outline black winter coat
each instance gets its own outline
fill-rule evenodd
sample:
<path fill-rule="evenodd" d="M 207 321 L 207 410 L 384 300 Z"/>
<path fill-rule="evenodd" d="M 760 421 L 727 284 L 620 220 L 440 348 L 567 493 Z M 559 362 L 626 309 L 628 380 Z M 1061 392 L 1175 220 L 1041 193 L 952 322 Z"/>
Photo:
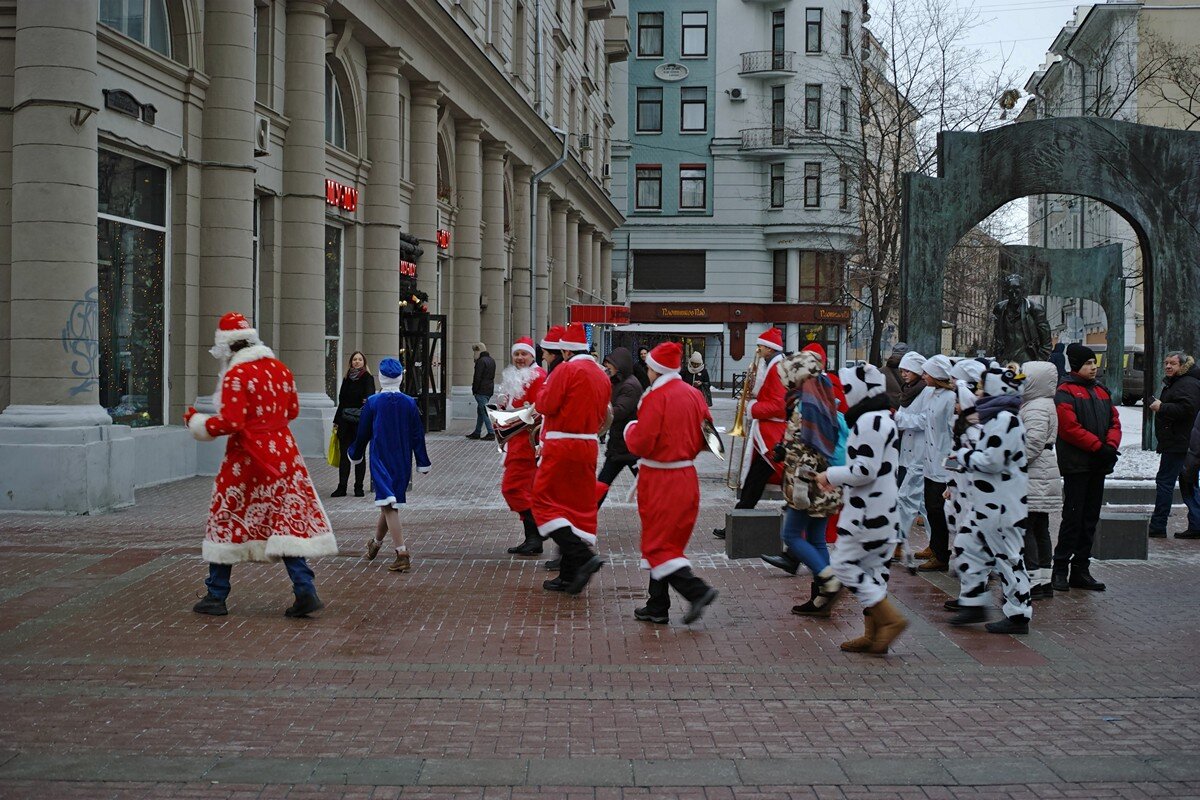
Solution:
<path fill-rule="evenodd" d="M 631 374 L 637 379 L 643 390 L 649 387 L 650 383 L 646 362 L 639 360 L 632 367 Z"/>
<path fill-rule="evenodd" d="M 643 388 L 639 380 L 632 374 L 634 369 L 632 355 L 627 348 L 617 347 L 604 359 L 616 368 L 616 374 L 611 378 L 612 386 L 611 404 L 613 411 L 613 419 L 607 438 L 606 458 L 619 463 L 633 463 L 638 459 L 630 453 L 624 441 L 624 429 L 628 422 L 636 418 L 638 403 L 643 392 Z"/>
<path fill-rule="evenodd" d="M 1186 457 L 1182 474 L 1186 482 L 1195 486 L 1200 480 L 1200 413 L 1198 413 L 1190 433 L 1188 452 Z"/>
<path fill-rule="evenodd" d="M 338 425 L 339 438 L 353 440 L 357 432 L 357 421 L 350 422 L 342 419 L 343 411 L 347 409 L 361 409 L 367 398 L 376 392 L 376 386 L 374 376 L 369 373 L 363 373 L 357 380 L 343 379 L 338 395 L 338 403 L 333 420 L 334 424 Z"/>
<path fill-rule="evenodd" d="M 472 394 L 490 396 L 494 393 L 496 363 L 487 351 L 483 351 L 475 361 L 472 388 Z"/>
<path fill-rule="evenodd" d="M 1200 411 L 1200 366 L 1193 365 L 1186 373 L 1170 378 L 1164 378 L 1164 387 L 1159 398 L 1162 404 L 1155 416 L 1155 427 L 1158 453 L 1184 453 L 1188 452 L 1189 436 L 1196 416 Z"/>

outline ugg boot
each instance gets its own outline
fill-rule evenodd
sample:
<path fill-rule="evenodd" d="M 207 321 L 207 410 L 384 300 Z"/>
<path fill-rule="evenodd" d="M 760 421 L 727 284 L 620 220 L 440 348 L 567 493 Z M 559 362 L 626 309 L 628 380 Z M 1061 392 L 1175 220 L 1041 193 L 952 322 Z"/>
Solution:
<path fill-rule="evenodd" d="M 833 574 L 832 568 L 828 566 L 815 576 L 815 581 L 813 585 L 813 595 L 807 603 L 792 607 L 792 613 L 797 615 L 827 618 L 831 616 L 832 608 L 840 596 L 843 587 L 840 582 Z"/>
<path fill-rule="evenodd" d="M 875 623 L 874 635 L 867 652 L 873 654 L 885 654 L 894 640 L 909 626 L 908 620 L 900 614 L 890 602 L 890 598 L 887 597 L 871 608 L 871 615 Z"/>
<path fill-rule="evenodd" d="M 409 554 L 407 552 L 401 553 L 397 551 L 394 562 L 388 566 L 389 571 L 404 573 L 411 571 L 411 563 Z"/>
<path fill-rule="evenodd" d="M 846 652 L 866 652 L 874 639 L 875 635 L 875 624 L 870 608 L 863 609 L 864 625 L 864 634 L 861 636 L 842 643 L 840 649 Z"/>

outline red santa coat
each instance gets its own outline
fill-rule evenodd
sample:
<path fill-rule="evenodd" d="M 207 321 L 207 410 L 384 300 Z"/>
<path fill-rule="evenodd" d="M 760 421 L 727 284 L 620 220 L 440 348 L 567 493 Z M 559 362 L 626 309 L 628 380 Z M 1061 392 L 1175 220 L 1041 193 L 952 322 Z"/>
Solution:
<path fill-rule="evenodd" d="M 535 448 L 531 435 L 519 434 L 505 444 L 504 468 L 501 486 L 501 492 L 510 510 L 519 514 L 532 509 L 532 491 L 537 468 Z M 532 366 L 533 376 L 520 395 L 510 397 L 505 408 L 511 411 L 535 404 L 547 375 L 542 367 Z"/>
<path fill-rule="evenodd" d="M 755 400 L 749 405 L 748 410 L 753 421 L 751 435 L 755 452 L 759 453 L 767 463 L 773 466 L 774 472 L 768 483 L 782 483 L 783 463 L 776 463 L 772 457 L 775 446 L 782 441 L 786 431 L 787 418 L 786 409 L 786 390 L 776 367 L 783 355 L 777 355 L 768 363 L 764 380 Z"/>
<path fill-rule="evenodd" d="M 194 437 L 204 442 L 228 435 L 225 457 L 215 481 L 202 551 L 205 561 L 224 564 L 337 554 L 337 547 L 331 526 L 287 423 L 298 416 L 299 406 L 293 373 L 266 347 L 257 344 L 234 353 L 221 381 L 218 414 L 210 415 L 190 411 L 184 418 Z"/>
<path fill-rule="evenodd" d="M 611 382 L 606 372 L 588 355 L 580 354 L 559 365 L 543 385 L 536 402 L 536 408 L 543 416 L 541 459 L 534 479 L 532 511 L 542 537 L 568 525 L 579 538 L 589 544 L 596 542 L 597 514 L 595 479 L 599 448 L 598 433 L 606 418 L 611 394 Z"/>
<path fill-rule="evenodd" d="M 631 452 L 639 456 L 638 491 L 637 503 L 641 525 L 642 567 L 650 570 L 652 578 L 660 580 L 691 563 L 683 554 L 693 531 L 699 508 L 700 497 L 698 479 L 693 461 L 706 447 L 701 430 L 702 421 L 712 419 L 703 393 L 680 380 L 677 373 L 659 377 L 643 395 L 639 404 L 637 419 L 629 423 L 624 430 L 625 441 Z"/>

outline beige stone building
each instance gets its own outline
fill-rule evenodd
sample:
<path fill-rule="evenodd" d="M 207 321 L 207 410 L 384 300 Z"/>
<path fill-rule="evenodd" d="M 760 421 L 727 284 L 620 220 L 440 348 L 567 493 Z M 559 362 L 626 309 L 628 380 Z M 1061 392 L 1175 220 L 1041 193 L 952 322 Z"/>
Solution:
<path fill-rule="evenodd" d="M 351 352 L 362 349 L 370 364 L 398 352 L 400 298 L 414 288 L 428 294 L 431 313 L 447 315 L 446 359 L 450 408 L 466 410 L 472 371 L 470 344 L 481 339 L 502 359 L 510 340 L 564 320 L 569 304 L 611 298 L 611 232 L 623 219 L 608 197 L 609 62 L 628 53 L 626 22 L 611 15 L 613 0 L 0 0 L 0 410 L 0 508 L 86 513 L 134 502 L 134 488 L 212 470 L 221 448 L 195 444 L 180 423 L 185 408 L 209 404 L 218 364 L 206 354 L 220 314 L 240 310 L 296 374 L 303 408 L 292 429 L 310 458 L 324 453 L 338 382 Z M 565 162 L 535 185 L 531 179 L 562 156 L 564 131 L 569 148 Z"/>

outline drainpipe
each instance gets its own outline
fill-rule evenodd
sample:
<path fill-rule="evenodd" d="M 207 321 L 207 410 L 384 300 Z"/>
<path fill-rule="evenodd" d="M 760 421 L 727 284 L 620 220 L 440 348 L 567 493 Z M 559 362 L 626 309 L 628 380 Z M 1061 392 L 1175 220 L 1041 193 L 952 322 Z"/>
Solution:
<path fill-rule="evenodd" d="M 530 254 L 529 259 L 530 281 L 530 321 L 531 329 L 536 325 L 537 287 L 536 283 L 537 241 L 537 218 L 538 198 L 537 194 L 538 186 L 542 179 L 559 168 L 567 160 L 569 153 L 568 145 L 569 139 L 567 131 L 557 128 L 551 130 L 562 139 L 562 152 L 558 159 L 546 168 L 532 176 L 530 182 Z"/>

